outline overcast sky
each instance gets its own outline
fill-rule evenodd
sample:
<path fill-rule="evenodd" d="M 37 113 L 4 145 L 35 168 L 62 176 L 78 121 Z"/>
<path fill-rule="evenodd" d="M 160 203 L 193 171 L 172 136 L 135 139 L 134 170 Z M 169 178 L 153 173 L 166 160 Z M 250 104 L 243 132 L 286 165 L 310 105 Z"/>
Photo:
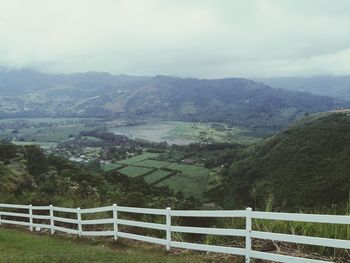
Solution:
<path fill-rule="evenodd" d="M 103 71 L 139 75 L 154 75 L 161 74 L 207 78 L 232 77 L 305 76 L 327 74 L 341 75 L 350 74 L 350 0 L 198 0 L 25 0 L 0 0 L 0 65 L 7 67 L 29 67 L 48 72 L 62 72 Z"/>

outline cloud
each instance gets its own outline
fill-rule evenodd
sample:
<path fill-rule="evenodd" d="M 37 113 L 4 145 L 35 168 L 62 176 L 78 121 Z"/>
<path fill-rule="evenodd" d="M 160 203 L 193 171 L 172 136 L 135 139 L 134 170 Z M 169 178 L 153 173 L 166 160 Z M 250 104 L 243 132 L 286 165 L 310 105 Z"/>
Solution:
<path fill-rule="evenodd" d="M 162 74 L 203 77 L 207 78 L 237 76 L 251 77 L 330 74 L 350 74 L 349 50 L 350 46 L 350 1 L 346 0 L 333 1 L 329 0 L 252 0 L 248 1 L 182 0 L 173 1 L 157 0 L 74 0 L 33 0 L 29 1 L 13 0 L 0 0 L 0 64 L 5 66 L 20 67 L 32 67 L 43 71 L 58 72 L 70 72 L 96 70 L 120 73 L 149 75 Z"/>

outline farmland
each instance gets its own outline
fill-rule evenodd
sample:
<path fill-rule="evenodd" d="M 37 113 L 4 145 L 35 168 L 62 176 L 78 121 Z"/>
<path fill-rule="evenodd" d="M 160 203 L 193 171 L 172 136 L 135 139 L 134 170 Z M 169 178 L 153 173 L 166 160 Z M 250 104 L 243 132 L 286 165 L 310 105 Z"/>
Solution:
<path fill-rule="evenodd" d="M 137 177 L 143 175 L 152 171 L 154 170 L 151 168 L 142 167 L 132 166 L 128 166 L 126 167 L 119 170 L 119 171 L 124 174 L 130 177 Z"/>
<path fill-rule="evenodd" d="M 206 168 L 193 165 L 189 165 L 173 164 L 167 167 L 170 169 L 173 169 L 181 172 L 166 179 L 161 181 L 156 185 L 161 186 L 167 186 L 176 192 L 178 191 L 182 191 L 186 197 L 193 196 L 200 199 L 204 198 L 203 194 L 211 188 L 209 181 L 209 176 L 210 170 Z"/>
<path fill-rule="evenodd" d="M 160 154 L 156 153 L 145 152 L 139 155 L 135 156 L 128 158 L 124 160 L 118 161 L 118 163 L 123 164 L 134 164 L 145 160 L 150 158 L 154 158 L 158 156 Z"/>
<path fill-rule="evenodd" d="M 121 164 L 115 163 L 110 164 L 102 165 L 102 170 L 107 171 L 109 171 L 121 168 L 122 167 L 124 166 Z"/>
<path fill-rule="evenodd" d="M 152 173 L 145 176 L 144 179 L 148 184 L 152 184 L 172 174 L 174 172 L 170 171 L 161 170 L 157 170 L 153 172 Z"/>
<path fill-rule="evenodd" d="M 159 156 L 159 154 L 144 152 L 144 153 L 126 159 L 113 164 L 105 165 L 101 168 L 106 171 L 117 169 L 121 173 L 131 177 L 143 176 L 146 183 L 151 184 L 155 184 L 158 186 L 167 186 L 171 189 L 176 192 L 180 191 L 183 192 L 185 197 L 193 196 L 202 200 L 204 200 L 204 193 L 209 190 L 215 185 L 217 180 L 216 173 L 202 166 L 196 165 L 192 165 L 169 162 L 165 160 L 161 161 L 153 159 Z"/>
<path fill-rule="evenodd" d="M 171 164 L 170 162 L 154 160 L 147 159 L 149 160 L 144 160 L 136 163 L 133 165 L 140 166 L 155 168 L 161 168 L 167 166 Z"/>
<path fill-rule="evenodd" d="M 177 122 L 164 121 L 160 122 L 151 122 L 138 125 L 109 128 L 109 131 L 118 134 L 122 134 L 132 138 L 137 138 L 146 140 L 159 142 L 166 141 L 170 144 L 178 144 L 182 145 L 197 142 L 224 142 L 249 144 L 257 140 L 256 138 L 249 135 L 249 130 L 237 127 L 228 127 L 227 125 L 218 123 L 205 123 Z"/>
<path fill-rule="evenodd" d="M 10 138 L 14 143 L 24 145 L 35 144 L 43 146 L 45 148 L 51 148 L 56 146 L 58 142 L 64 141 L 74 136 L 77 136 L 81 131 L 91 129 L 93 129 L 86 124 L 93 122 L 96 127 L 99 125 L 97 120 L 93 119 L 89 120 L 77 118 L 26 118 L 22 119 L 4 119 L 0 120 L 0 139 L 6 139 Z"/>

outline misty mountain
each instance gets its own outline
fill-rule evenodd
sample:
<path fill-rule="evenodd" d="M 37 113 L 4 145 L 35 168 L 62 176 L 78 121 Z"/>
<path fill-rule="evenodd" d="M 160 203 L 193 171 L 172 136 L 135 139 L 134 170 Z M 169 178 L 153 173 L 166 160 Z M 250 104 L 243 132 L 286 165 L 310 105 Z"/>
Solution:
<path fill-rule="evenodd" d="M 145 77 L 139 77 L 92 72 L 66 75 L 60 74 L 46 74 L 30 70 L 1 70 L 0 75 L 0 118 L 17 117 L 102 117 L 171 120 L 198 122 L 223 122 L 253 129 L 272 130 L 280 129 L 306 113 L 310 113 L 331 110 L 341 106 L 349 106 L 348 102 L 328 97 L 315 95 L 305 92 L 289 91 L 285 89 L 276 89 L 255 81 L 239 78 L 205 80 L 190 78 L 181 78 L 165 76 Z"/>
<path fill-rule="evenodd" d="M 297 77 L 273 78 L 266 78 L 256 79 L 256 80 L 264 83 L 274 88 L 281 88 L 296 91 L 302 91 L 309 92 L 315 94 L 334 97 L 342 99 L 350 100 L 350 76 L 319 76 L 317 77 L 303 77 L 305 78 Z"/>

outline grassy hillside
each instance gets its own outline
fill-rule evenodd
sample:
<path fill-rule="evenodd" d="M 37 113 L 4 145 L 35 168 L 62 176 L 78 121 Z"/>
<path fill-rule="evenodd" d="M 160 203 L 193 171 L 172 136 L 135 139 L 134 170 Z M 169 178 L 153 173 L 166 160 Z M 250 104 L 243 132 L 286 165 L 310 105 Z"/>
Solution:
<path fill-rule="evenodd" d="M 207 256 L 190 253 L 174 253 L 168 254 L 163 247 L 134 242 L 121 241 L 114 243 L 101 239 L 90 240 L 86 239 L 80 240 L 76 238 L 62 237 L 53 237 L 25 232 L 21 230 L 0 228 L 0 262 L 23 263 L 42 263 L 46 262 L 55 263 L 84 263 L 88 262 L 95 263 L 113 262 L 124 263 L 139 262 L 148 263 L 160 263 L 167 262 L 171 263 L 190 262 L 196 263 L 203 262 L 233 262 L 234 258 L 227 259 L 217 256 Z"/>
<path fill-rule="evenodd" d="M 273 203 L 276 209 L 290 210 L 309 209 L 316 209 L 329 210 L 348 201 L 350 188 L 350 113 L 326 113 L 324 114 L 307 116 L 294 124 L 282 132 L 246 149 L 235 156 L 231 161 L 232 165 L 227 171 L 224 184 L 221 190 L 222 196 L 216 196 L 220 199 L 224 196 L 226 206 L 238 206 L 249 205 L 261 208 L 269 198 Z"/>

